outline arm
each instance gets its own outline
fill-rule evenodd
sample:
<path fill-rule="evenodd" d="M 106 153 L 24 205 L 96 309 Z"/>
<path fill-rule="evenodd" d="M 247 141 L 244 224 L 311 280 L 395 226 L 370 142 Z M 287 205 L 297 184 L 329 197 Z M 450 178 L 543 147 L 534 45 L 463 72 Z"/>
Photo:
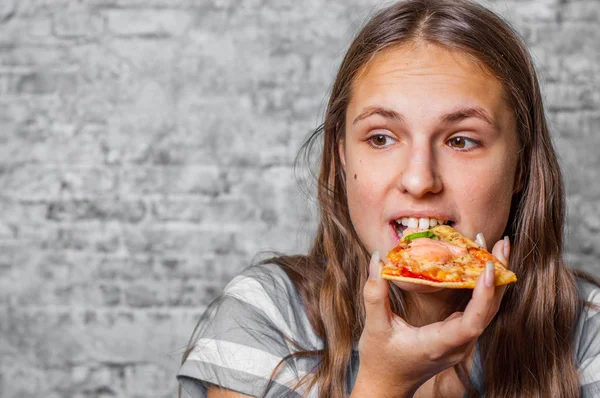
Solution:
<path fill-rule="evenodd" d="M 207 397 L 207 389 L 215 388 L 219 390 L 210 394 L 236 393 L 259 397 L 268 388 L 269 396 L 286 396 L 299 377 L 308 372 L 312 365 L 307 362 L 288 361 L 277 374 L 273 376 L 273 370 L 279 365 L 280 361 L 291 353 L 294 348 L 286 338 L 291 338 L 301 346 L 312 347 L 309 337 L 303 329 L 309 322 L 304 312 L 301 299 L 293 289 L 293 285 L 283 270 L 273 265 L 268 264 L 249 268 L 235 278 L 216 301 L 212 303 L 200 322 L 194 336 L 192 345 L 178 373 L 179 381 L 192 397 Z M 282 314 L 291 314 L 288 319 Z"/>
<path fill-rule="evenodd" d="M 250 396 L 222 388 L 213 387 L 208 389 L 208 393 L 207 398 L 243 398 L 250 397 Z"/>

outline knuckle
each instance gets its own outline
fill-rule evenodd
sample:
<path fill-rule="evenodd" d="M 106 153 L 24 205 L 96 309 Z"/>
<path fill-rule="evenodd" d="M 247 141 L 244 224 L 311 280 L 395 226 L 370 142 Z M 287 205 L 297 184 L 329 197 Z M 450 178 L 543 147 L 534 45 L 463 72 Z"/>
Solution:
<path fill-rule="evenodd" d="M 381 300 L 380 296 L 379 295 L 376 290 L 372 288 L 367 284 L 364 289 L 363 292 L 363 297 L 366 304 L 378 304 Z"/>
<path fill-rule="evenodd" d="M 438 347 L 431 347 L 431 346 L 426 349 L 426 357 L 429 362 L 438 362 L 444 358 L 446 353 L 445 350 L 443 350 Z"/>
<path fill-rule="evenodd" d="M 479 325 L 475 325 L 463 331 L 463 338 L 466 340 L 473 340 L 479 337 L 483 332 L 485 328 Z"/>

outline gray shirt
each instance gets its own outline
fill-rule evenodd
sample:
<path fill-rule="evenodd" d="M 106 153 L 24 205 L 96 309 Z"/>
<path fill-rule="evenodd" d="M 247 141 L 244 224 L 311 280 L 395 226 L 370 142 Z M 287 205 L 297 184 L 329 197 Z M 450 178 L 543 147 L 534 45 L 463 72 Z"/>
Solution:
<path fill-rule="evenodd" d="M 290 354 L 300 350 L 318 350 L 324 347 L 323 341 L 316 335 L 309 322 L 301 298 L 292 282 L 281 268 L 273 263 L 249 268 L 232 280 L 221 295 L 209 307 L 200 322 L 194 347 L 180 369 L 177 377 L 183 388 L 192 397 L 206 397 L 206 382 L 251 396 L 261 396 L 271 381 L 266 397 L 298 396 L 318 397 L 316 386 L 308 392 L 304 386 L 291 393 L 292 389 L 302 377 L 313 372 L 318 365 L 318 357 L 297 358 L 287 359 Z M 600 397 L 600 311 L 586 307 L 578 319 L 575 336 L 577 362 L 580 373 L 582 397 Z M 600 288 L 583 281 L 578 281 L 580 297 L 600 305 Z M 470 376 L 471 381 L 481 394 L 483 390 L 483 375 L 477 349 Z M 358 352 L 353 348 L 347 383 L 350 392 L 356 378 L 359 364 Z M 272 372 L 284 360 L 278 372 Z"/>

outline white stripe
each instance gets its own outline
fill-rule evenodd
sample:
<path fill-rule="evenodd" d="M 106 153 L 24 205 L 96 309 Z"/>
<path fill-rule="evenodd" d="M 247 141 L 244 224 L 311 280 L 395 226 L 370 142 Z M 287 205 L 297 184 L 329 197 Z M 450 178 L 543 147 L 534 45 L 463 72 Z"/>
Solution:
<path fill-rule="evenodd" d="M 584 385 L 600 381 L 600 355 L 592 358 L 587 359 L 581 364 L 580 368 L 581 372 L 581 376 L 580 380 L 582 385 Z"/>
<path fill-rule="evenodd" d="M 209 339 L 203 338 L 198 340 L 195 345 L 187 360 L 193 360 L 207 362 L 219 366 L 237 371 L 247 373 L 268 380 L 271 376 L 272 372 L 279 363 L 281 358 L 264 351 L 236 343 L 219 340 Z M 276 376 L 274 380 L 279 383 L 292 388 L 306 372 L 298 372 L 298 376 L 286 365 Z"/>
<path fill-rule="evenodd" d="M 597 305 L 598 306 L 600 306 L 600 289 L 595 288 L 591 291 L 586 300 L 586 301 L 591 302 Z M 587 320 L 600 312 L 596 309 L 595 308 L 585 307 L 585 315 L 584 319 Z"/>
<path fill-rule="evenodd" d="M 239 275 L 234 278 L 225 289 L 224 294 L 232 297 L 251 305 L 259 310 L 264 312 L 274 325 L 288 337 L 293 339 L 296 334 L 292 332 L 289 326 L 285 321 L 283 316 L 280 310 L 273 301 L 268 293 L 256 279 Z M 305 313 L 293 313 L 290 305 L 287 308 L 289 318 L 302 317 L 303 323 L 310 325 L 306 329 L 312 332 L 312 328 Z M 314 333 L 310 333 L 308 337 L 313 347 L 319 347 L 318 338 Z M 296 351 L 295 347 L 288 345 L 290 352 Z"/>

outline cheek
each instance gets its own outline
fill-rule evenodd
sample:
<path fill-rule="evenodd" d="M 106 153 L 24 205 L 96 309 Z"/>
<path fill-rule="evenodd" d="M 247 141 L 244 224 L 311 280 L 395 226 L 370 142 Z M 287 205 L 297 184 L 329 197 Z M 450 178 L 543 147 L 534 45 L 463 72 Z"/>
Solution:
<path fill-rule="evenodd" d="M 359 208 L 366 206 L 368 206 L 377 201 L 377 189 L 376 185 L 372 179 L 368 178 L 368 174 L 364 171 L 360 172 L 357 171 L 349 173 L 352 177 L 347 179 L 347 192 L 349 204 L 353 207 Z"/>
<path fill-rule="evenodd" d="M 460 193 L 462 200 L 466 207 L 463 211 L 467 218 L 472 229 L 471 234 L 482 232 L 488 241 L 488 244 L 492 244 L 501 238 L 507 224 L 513 192 L 513 179 L 505 169 L 498 168 L 481 174 L 472 175 L 472 178 L 467 179 L 463 179 Z"/>
<path fill-rule="evenodd" d="M 379 218 L 378 214 L 381 212 L 383 205 L 383 194 L 385 190 L 383 186 L 380 178 L 376 178 L 379 173 L 372 173 L 359 165 L 358 168 L 349 167 L 347 171 L 348 177 L 346 180 L 347 197 L 350 214 L 355 227 L 360 236 L 360 230 L 372 226 L 374 221 Z"/>

